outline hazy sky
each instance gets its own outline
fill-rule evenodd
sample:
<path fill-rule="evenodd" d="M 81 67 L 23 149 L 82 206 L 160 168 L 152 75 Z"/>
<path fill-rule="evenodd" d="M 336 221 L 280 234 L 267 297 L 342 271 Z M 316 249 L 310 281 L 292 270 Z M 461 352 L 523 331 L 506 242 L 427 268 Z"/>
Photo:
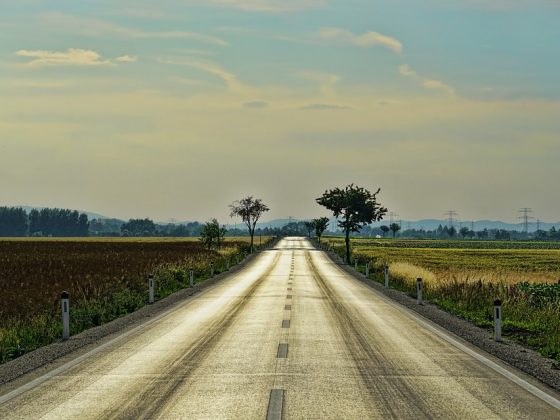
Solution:
<path fill-rule="evenodd" d="M 354 183 L 372 189 L 381 187 L 380 201 L 404 219 L 438 218 L 452 208 L 465 220 L 486 218 L 514 220 L 520 207 L 532 207 L 540 219 L 560 221 L 560 2 L 553 0 L 176 0 L 146 1 L 0 0 L 0 205 L 21 204 L 85 209 L 116 217 L 150 217 L 160 220 L 204 220 L 215 216 L 229 223 L 227 204 L 250 193 L 262 198 L 273 208 L 267 218 L 320 216 L 327 214 L 313 202 L 326 188 Z"/>

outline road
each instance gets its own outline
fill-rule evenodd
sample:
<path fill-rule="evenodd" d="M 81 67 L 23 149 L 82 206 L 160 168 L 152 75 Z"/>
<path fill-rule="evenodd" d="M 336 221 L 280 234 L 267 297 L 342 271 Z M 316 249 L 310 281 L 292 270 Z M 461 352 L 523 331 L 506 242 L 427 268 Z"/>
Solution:
<path fill-rule="evenodd" d="M 485 355 L 453 344 L 453 339 L 351 276 L 302 238 L 286 238 L 276 248 L 262 253 L 241 270 L 170 310 L 152 322 L 128 332 L 72 363 L 63 366 L 0 398 L 0 418 L 86 419 L 91 418 L 233 418 L 238 419 L 339 418 L 456 418 L 465 419 L 518 418 L 545 419 L 560 418 L 560 404 L 554 396 L 547 396 L 508 370 L 506 376 L 492 368 Z"/>

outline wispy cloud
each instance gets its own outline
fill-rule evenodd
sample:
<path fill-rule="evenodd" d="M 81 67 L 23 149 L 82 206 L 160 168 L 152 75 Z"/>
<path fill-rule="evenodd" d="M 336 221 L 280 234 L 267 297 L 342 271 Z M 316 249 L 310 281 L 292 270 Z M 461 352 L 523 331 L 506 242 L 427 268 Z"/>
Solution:
<path fill-rule="evenodd" d="M 437 89 L 442 90 L 446 92 L 451 95 L 455 95 L 455 91 L 452 87 L 445 83 L 437 80 L 426 80 L 421 83 L 423 87 L 431 89 Z"/>
<path fill-rule="evenodd" d="M 116 61 L 121 62 L 135 62 L 139 59 L 138 58 L 137 56 L 125 55 L 127 54 L 115 58 Z"/>
<path fill-rule="evenodd" d="M 18 50 L 15 55 L 32 59 L 25 64 L 32 67 L 49 66 L 66 66 L 70 65 L 85 66 L 94 66 L 111 65 L 112 63 L 108 60 L 103 60 L 100 54 L 94 51 L 74 48 L 70 48 L 65 52 L 61 52 L 41 50 Z"/>
<path fill-rule="evenodd" d="M 395 38 L 376 32 L 369 32 L 359 35 L 353 34 L 352 32 L 338 28 L 332 27 L 321 28 L 317 35 L 318 38 L 324 40 L 330 40 L 346 44 L 350 44 L 364 48 L 380 46 L 390 50 L 398 54 L 402 54 L 403 47 L 402 43 Z"/>
<path fill-rule="evenodd" d="M 239 9 L 251 12 L 287 13 L 319 8 L 324 6 L 326 2 L 325 0 L 208 0 L 208 3 L 220 6 Z"/>
<path fill-rule="evenodd" d="M 118 25 L 103 20 L 83 18 L 62 13 L 47 13 L 40 16 L 40 20 L 47 25 L 52 26 L 55 30 L 68 32 L 95 37 L 109 34 L 132 38 L 162 38 L 188 39 L 203 43 L 225 47 L 229 44 L 222 39 L 214 36 L 188 31 L 179 30 L 163 31 L 145 31 Z"/>
<path fill-rule="evenodd" d="M 299 73 L 300 78 L 319 84 L 320 88 L 320 92 L 324 95 L 330 95 L 334 93 L 334 86 L 340 81 L 340 76 L 333 74 L 324 73 L 308 71 Z"/>
<path fill-rule="evenodd" d="M 259 100 L 253 100 L 255 101 L 250 101 L 243 104 L 244 109 L 245 108 L 252 109 L 263 109 L 268 107 L 269 105 L 269 103 L 265 101 Z"/>
<path fill-rule="evenodd" d="M 452 96 L 455 95 L 455 89 L 449 85 L 443 82 L 438 80 L 428 79 L 420 75 L 407 64 L 402 64 L 404 65 L 399 66 L 399 73 L 406 77 L 412 78 L 418 81 L 419 85 L 425 88 L 430 89 L 440 90 L 445 92 Z"/>

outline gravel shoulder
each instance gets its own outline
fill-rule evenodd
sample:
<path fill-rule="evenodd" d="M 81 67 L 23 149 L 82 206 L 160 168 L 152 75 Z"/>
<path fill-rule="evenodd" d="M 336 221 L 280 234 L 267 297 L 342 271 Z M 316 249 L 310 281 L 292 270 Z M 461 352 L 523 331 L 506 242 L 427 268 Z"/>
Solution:
<path fill-rule="evenodd" d="M 162 314 L 209 289 L 227 277 L 234 275 L 248 265 L 248 264 L 260 254 L 256 253 L 249 256 L 239 264 L 222 273 L 195 285 L 191 288 L 183 289 L 163 299 L 157 301 L 153 304 L 147 305 L 132 313 L 97 327 L 91 328 L 73 336 L 69 340 L 56 342 L 23 355 L 0 366 L 0 394 L 4 394 L 56 368 L 104 343 L 117 337 L 124 332 L 147 323 L 155 317 Z"/>
<path fill-rule="evenodd" d="M 490 332 L 474 325 L 468 321 L 460 318 L 441 309 L 435 305 L 425 301 L 423 305 L 418 305 L 416 299 L 403 292 L 392 289 L 387 289 L 381 284 L 367 278 L 363 274 L 356 271 L 351 267 L 343 263 L 339 257 L 334 252 L 328 252 L 329 257 L 346 272 L 367 285 L 396 302 L 450 332 L 461 339 L 473 345 L 526 374 L 556 391 L 560 391 L 560 370 L 554 360 L 545 358 L 535 351 L 505 338 L 501 343 L 494 341 L 493 336 Z"/>

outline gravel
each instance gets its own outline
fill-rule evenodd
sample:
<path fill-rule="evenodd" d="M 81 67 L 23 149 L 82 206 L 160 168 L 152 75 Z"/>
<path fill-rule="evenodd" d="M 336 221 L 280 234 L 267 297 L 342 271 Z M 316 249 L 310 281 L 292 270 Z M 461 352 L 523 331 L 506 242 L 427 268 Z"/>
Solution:
<path fill-rule="evenodd" d="M 560 392 L 560 363 L 542 356 L 538 352 L 505 338 L 500 344 L 494 340 L 492 332 L 476 326 L 465 319 L 460 318 L 441 309 L 435 305 L 425 301 L 423 305 L 418 305 L 416 299 L 403 292 L 392 289 L 386 289 L 382 284 L 366 278 L 363 274 L 356 272 L 353 267 L 343 264 L 339 256 L 329 251 L 329 256 L 348 273 L 384 295 L 413 311 L 419 314 L 473 345 L 498 358 L 510 365 L 535 378 L 544 384 Z"/>

